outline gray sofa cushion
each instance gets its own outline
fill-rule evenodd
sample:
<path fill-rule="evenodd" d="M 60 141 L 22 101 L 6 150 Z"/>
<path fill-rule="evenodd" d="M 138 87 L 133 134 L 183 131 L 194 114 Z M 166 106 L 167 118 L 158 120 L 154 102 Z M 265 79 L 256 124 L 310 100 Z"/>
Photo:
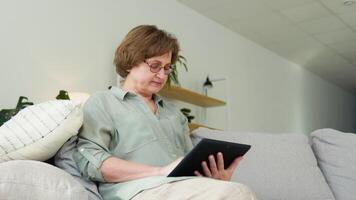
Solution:
<path fill-rule="evenodd" d="M 233 181 L 240 182 L 251 187 L 256 194 L 258 199 L 269 200 L 280 200 L 284 199 L 293 200 L 321 200 L 334 199 L 333 195 L 324 178 L 318 166 L 306 136 L 302 134 L 279 134 L 257 133 L 249 133 L 229 132 L 217 131 L 204 128 L 200 128 L 192 132 L 192 137 L 194 144 L 202 138 L 208 138 L 248 144 L 252 145 L 251 149 L 244 157 L 233 176 Z"/>
<path fill-rule="evenodd" d="M 318 163 L 326 178 L 337 200 L 356 200 L 356 134 L 348 133 L 344 133 L 336 130 L 330 129 L 322 129 L 315 131 L 311 134 L 312 142 L 312 146 L 316 156 Z"/>
<path fill-rule="evenodd" d="M 28 160 L 14 160 L 6 162 L 0 164 L 0 199 L 19 200 L 25 199 L 28 200 L 67 200 L 71 199 L 74 200 L 87 200 L 88 196 L 87 192 L 83 186 L 79 183 L 70 175 L 64 171 L 58 168 L 43 162 Z"/>
<path fill-rule="evenodd" d="M 62 146 L 55 156 L 54 161 L 56 166 L 64 170 L 73 176 L 74 180 L 75 179 L 85 187 L 89 193 L 89 200 L 102 200 L 102 198 L 98 191 L 97 185 L 92 181 L 84 178 L 79 171 L 79 169 L 76 164 L 76 163 L 73 158 L 73 153 L 77 150 L 76 145 L 78 137 L 77 136 L 73 136 Z"/>

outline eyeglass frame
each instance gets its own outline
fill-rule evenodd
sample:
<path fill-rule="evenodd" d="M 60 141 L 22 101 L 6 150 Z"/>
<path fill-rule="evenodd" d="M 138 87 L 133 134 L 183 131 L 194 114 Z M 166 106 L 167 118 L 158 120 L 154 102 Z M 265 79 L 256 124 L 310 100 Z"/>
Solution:
<path fill-rule="evenodd" d="M 144 63 L 147 64 L 147 65 L 152 73 L 158 73 L 162 70 L 160 69 L 163 69 L 165 75 L 169 75 L 173 70 L 173 65 L 171 64 L 167 65 L 169 66 L 169 69 L 165 69 L 165 66 L 162 66 L 160 63 L 159 67 L 156 68 L 152 67 L 152 64 L 148 63 L 147 60 L 144 60 Z M 157 71 L 155 70 L 158 69 Z"/>

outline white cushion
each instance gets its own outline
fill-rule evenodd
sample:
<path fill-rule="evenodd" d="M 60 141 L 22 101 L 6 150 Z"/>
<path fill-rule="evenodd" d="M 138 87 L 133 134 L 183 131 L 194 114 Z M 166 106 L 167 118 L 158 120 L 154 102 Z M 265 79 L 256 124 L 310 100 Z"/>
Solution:
<path fill-rule="evenodd" d="M 68 100 L 54 100 L 30 106 L 22 110 L 8 121 L 0 127 L 0 162 L 19 159 L 26 159 L 43 161 L 51 158 L 70 137 L 77 134 L 83 120 L 83 116 L 81 108 Z"/>
<path fill-rule="evenodd" d="M 331 129 L 322 129 L 315 131 L 311 134 L 312 140 L 312 146 L 316 156 L 318 163 L 326 178 L 333 192 L 336 199 L 339 200 L 352 200 L 356 199 L 356 134 L 350 133 L 346 133 Z"/>
<path fill-rule="evenodd" d="M 209 138 L 247 144 L 251 144 L 251 149 L 244 157 L 233 174 L 232 180 L 238 182 L 245 184 L 251 188 L 256 193 L 257 199 L 270 200 L 282 199 L 295 200 L 321 200 L 334 199 L 332 193 L 325 180 L 318 166 L 307 138 L 304 134 L 281 134 L 259 133 L 244 133 L 238 132 L 216 131 L 202 128 L 193 131 L 192 137 L 195 144 L 200 138 Z"/>
<path fill-rule="evenodd" d="M 27 160 L 16 160 L 0 163 L 0 199 L 19 200 L 70 200 L 68 199 L 77 200 L 84 200 L 88 199 L 88 194 L 84 187 L 70 175 L 64 171 L 58 168 L 43 162 Z"/>

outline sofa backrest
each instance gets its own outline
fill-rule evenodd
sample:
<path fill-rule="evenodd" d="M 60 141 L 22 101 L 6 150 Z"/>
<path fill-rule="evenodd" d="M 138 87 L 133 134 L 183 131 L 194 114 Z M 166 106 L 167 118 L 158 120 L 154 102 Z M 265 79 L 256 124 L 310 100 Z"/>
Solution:
<path fill-rule="evenodd" d="M 320 167 L 325 176 L 326 179 L 337 200 L 356 200 L 356 134 L 350 133 L 344 133 L 336 130 L 330 129 L 319 129 L 321 130 L 314 131 L 311 135 L 312 142 L 312 146 Z"/>
<path fill-rule="evenodd" d="M 233 176 L 233 181 L 240 182 L 249 186 L 255 191 L 258 199 L 269 200 L 283 199 L 296 200 L 334 199 L 333 195 L 323 175 L 318 166 L 307 137 L 303 134 L 281 134 L 259 133 L 247 133 L 219 131 L 204 128 L 200 128 L 192 132 L 193 143 L 197 143 L 202 138 L 208 138 L 233 142 L 248 144 L 252 146 L 250 150 L 245 156 L 237 168 Z"/>

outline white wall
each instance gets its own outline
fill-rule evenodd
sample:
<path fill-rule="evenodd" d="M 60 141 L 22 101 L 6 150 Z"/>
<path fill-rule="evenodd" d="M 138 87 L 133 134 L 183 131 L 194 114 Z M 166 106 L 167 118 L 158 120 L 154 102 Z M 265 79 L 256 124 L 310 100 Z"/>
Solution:
<path fill-rule="evenodd" d="M 181 42 L 182 53 L 189 61 L 189 73 L 180 72 L 182 85 L 193 90 L 200 91 L 202 82 L 208 73 L 212 78 L 227 77 L 228 81 L 219 83 L 208 93 L 227 100 L 228 106 L 219 108 L 208 109 L 206 122 L 213 126 L 235 130 L 284 132 L 309 132 L 315 128 L 330 127 L 348 131 L 355 131 L 356 108 L 355 97 L 333 85 L 328 83 L 288 61 L 230 31 L 173 0 L 78 0 L 74 1 L 70 0 L 0 0 L 0 7 L 0 86 L 0 108 L 14 107 L 19 95 L 26 95 L 35 103 L 54 97 L 60 89 L 91 92 L 103 89 L 110 85 L 116 84 L 112 59 L 116 47 L 130 29 L 140 24 L 154 24 L 175 34 Z M 200 119 L 199 108 L 194 112 Z"/>

